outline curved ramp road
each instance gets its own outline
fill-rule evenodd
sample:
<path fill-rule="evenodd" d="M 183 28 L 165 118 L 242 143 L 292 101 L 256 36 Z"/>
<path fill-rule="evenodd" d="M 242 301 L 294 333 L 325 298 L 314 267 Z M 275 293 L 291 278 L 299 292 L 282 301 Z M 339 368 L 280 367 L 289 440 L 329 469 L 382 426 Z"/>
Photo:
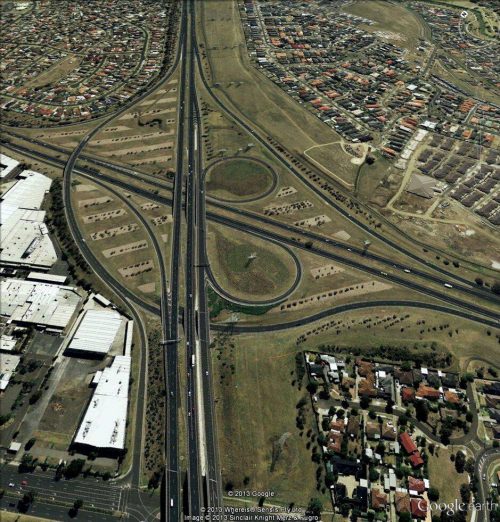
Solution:
<path fill-rule="evenodd" d="M 394 269 L 402 271 L 410 270 L 411 276 L 417 276 L 440 285 L 452 282 L 454 291 L 464 292 L 470 296 L 496 304 L 500 304 L 500 297 L 483 287 L 479 287 L 474 283 L 454 274 L 445 271 L 449 277 L 444 279 L 431 273 L 414 268 L 409 269 L 407 265 L 396 262 L 389 258 L 334 240 L 311 231 L 283 223 L 263 215 L 239 208 L 234 208 L 213 200 L 209 200 L 209 205 L 234 214 L 289 232 L 291 241 L 298 238 L 331 247 L 361 256 L 365 260 L 372 260 L 387 266 L 390 270 Z M 149 190 L 138 188 L 104 174 L 98 174 L 99 178 L 132 191 L 140 193 L 143 197 L 162 202 L 162 196 L 157 196 Z M 40 157 L 52 163 L 63 164 L 62 160 L 55 160 L 48 155 L 40 152 L 34 152 L 22 146 L 7 144 L 6 147 L 15 150 L 32 157 Z M 136 173 L 145 184 L 162 190 L 172 190 L 172 184 L 168 182 L 163 182 L 147 179 L 148 174 Z M 88 169 L 79 167 L 74 170 L 79 173 L 85 172 L 97 176 Z M 269 235 L 264 228 L 258 227 L 259 233 L 266 239 Z M 212 220 L 216 220 L 220 216 L 210 211 L 207 216 Z M 228 226 L 233 226 L 234 219 L 226 219 Z M 300 246 L 300 242 L 295 240 L 294 244 Z M 455 281 L 464 282 L 458 286 Z M 172 202 L 164 198 L 168 205 Z M 112 164 L 108 164 L 108 168 L 112 168 Z M 427 264 L 431 271 L 432 265 Z M 133 177 L 137 182 L 137 176 Z"/>

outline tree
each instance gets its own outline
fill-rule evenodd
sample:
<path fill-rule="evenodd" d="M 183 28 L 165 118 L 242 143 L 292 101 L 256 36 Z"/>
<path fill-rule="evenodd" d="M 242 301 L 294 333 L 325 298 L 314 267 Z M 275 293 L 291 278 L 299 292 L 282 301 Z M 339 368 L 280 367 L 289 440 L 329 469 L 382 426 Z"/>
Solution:
<path fill-rule="evenodd" d="M 36 442 L 36 438 L 30 438 L 25 445 L 24 449 L 27 451 L 29 451 L 35 443 Z"/>
<path fill-rule="evenodd" d="M 430 487 L 428 491 L 428 497 L 430 501 L 437 501 L 439 498 L 440 494 L 438 489 L 434 487 Z"/>
<path fill-rule="evenodd" d="M 34 501 L 35 495 L 32 491 L 29 491 L 24 494 L 22 498 L 18 501 L 18 506 L 17 504 L 18 510 L 22 513 L 26 513 L 29 509 L 29 508 Z"/>
<path fill-rule="evenodd" d="M 404 371 L 410 371 L 412 367 L 411 362 L 407 360 L 402 363 L 401 368 Z"/>
<path fill-rule="evenodd" d="M 9 412 L 8 414 L 2 415 L 0 415 L 0 426 L 7 423 L 10 419 L 11 418 L 11 414 Z"/>
<path fill-rule="evenodd" d="M 429 413 L 428 404 L 427 406 L 427 401 L 423 400 L 418 400 L 415 404 L 415 413 L 417 420 L 421 421 L 422 422 L 427 422 Z"/>
<path fill-rule="evenodd" d="M 379 476 L 379 472 L 374 468 L 370 468 L 369 473 L 369 478 L 371 482 L 378 480 Z"/>
<path fill-rule="evenodd" d="M 309 381 L 306 388 L 309 393 L 314 394 L 316 393 L 318 386 L 318 384 L 314 381 Z"/>
<path fill-rule="evenodd" d="M 318 498 L 311 498 L 307 507 L 306 514 L 307 516 L 311 516 L 318 517 L 318 520 L 321 516 L 321 513 L 323 509 L 323 506 L 321 502 Z"/>
<path fill-rule="evenodd" d="M 63 471 L 64 475 L 67 479 L 77 477 L 81 472 L 85 463 L 85 459 L 73 459 L 69 464 Z"/>
<path fill-rule="evenodd" d="M 69 511 L 69 516 L 72 518 L 76 517 L 80 508 L 83 506 L 83 501 L 80 499 L 76 499 L 72 507 Z"/>
<path fill-rule="evenodd" d="M 362 396 L 360 400 L 360 406 L 362 409 L 366 409 L 369 407 L 370 403 L 370 398 L 366 396 Z"/>
<path fill-rule="evenodd" d="M 470 501 L 471 495 L 470 485 L 467 483 L 465 483 L 460 486 L 460 492 L 461 498 L 464 503 L 468 503 Z"/>
<path fill-rule="evenodd" d="M 325 478 L 325 483 L 327 487 L 330 487 L 334 485 L 336 481 L 337 478 L 335 474 L 334 473 L 329 471 L 329 472 L 326 473 Z"/>
<path fill-rule="evenodd" d="M 21 461 L 19 465 L 19 471 L 22 472 L 31 472 L 35 470 L 37 461 L 31 454 L 27 453 L 25 453 L 22 457 Z"/>
<path fill-rule="evenodd" d="M 464 468 L 467 473 L 471 474 L 474 472 L 475 466 L 475 462 L 473 458 L 468 458 L 465 463 L 465 467 Z"/>
<path fill-rule="evenodd" d="M 455 468 L 458 473 L 463 473 L 465 469 L 466 458 L 464 453 L 462 451 L 458 451 L 455 457 Z"/>
<path fill-rule="evenodd" d="M 30 396 L 29 400 L 29 404 L 31 405 L 36 403 L 40 398 L 42 394 L 43 393 L 39 390 L 37 390 Z"/>
<path fill-rule="evenodd" d="M 499 281 L 495 281 L 492 285 L 491 287 L 491 291 L 496 294 L 499 295 L 500 295 L 500 283 Z"/>
<path fill-rule="evenodd" d="M 411 522 L 411 517 L 410 513 L 406 512 L 402 512 L 399 517 L 399 522 Z"/>

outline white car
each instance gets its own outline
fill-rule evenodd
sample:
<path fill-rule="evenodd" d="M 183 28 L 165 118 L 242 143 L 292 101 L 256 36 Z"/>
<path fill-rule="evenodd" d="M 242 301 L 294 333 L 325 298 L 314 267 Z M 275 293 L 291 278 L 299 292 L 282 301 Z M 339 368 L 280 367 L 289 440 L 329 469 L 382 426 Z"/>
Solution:
<path fill-rule="evenodd" d="M 12 488 L 15 487 L 15 483 L 11 482 L 7 485 Z"/>

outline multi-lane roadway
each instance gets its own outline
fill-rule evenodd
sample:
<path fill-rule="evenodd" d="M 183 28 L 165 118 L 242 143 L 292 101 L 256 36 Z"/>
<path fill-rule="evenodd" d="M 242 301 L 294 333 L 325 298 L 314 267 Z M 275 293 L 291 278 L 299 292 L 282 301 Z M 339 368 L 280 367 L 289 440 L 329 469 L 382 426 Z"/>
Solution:
<path fill-rule="evenodd" d="M 84 137 L 65 163 L 63 193 L 68 224 L 74 239 L 92 268 L 103 275 L 111 288 L 131 305 L 134 314 L 138 316 L 137 307 L 161 316 L 165 359 L 166 411 L 166 461 L 161 510 L 163 518 L 170 521 L 180 521 L 183 515 L 199 515 L 208 508 L 219 508 L 222 504 L 222 494 L 216 437 L 210 362 L 210 326 L 206 292 L 206 278 L 216 283 L 209 267 L 206 249 L 206 218 L 290 248 L 307 250 L 321 256 L 436 298 L 444 304 L 419 303 L 409 300 L 376 302 L 380 306 L 419 306 L 470 318 L 489 325 L 498 326 L 498 315 L 495 310 L 498 298 L 442 267 L 434 265 L 360 221 L 319 187 L 288 163 L 261 134 L 217 97 L 205 77 L 196 39 L 194 1 L 184 3 L 177 57 L 172 67 L 160 81 L 165 81 L 178 64 L 180 69 L 176 171 L 174 183 L 155 180 L 146 174 L 83 154 L 90 139 L 113 119 L 106 119 Z M 197 79 L 221 109 L 242 128 L 246 130 L 281 163 L 295 174 L 302 183 L 352 223 L 418 265 L 412 268 L 390 259 L 325 237 L 210 198 L 207 203 L 215 210 L 206 212 L 200 114 L 197 96 Z M 166 257 L 157 241 L 153 243 L 159 262 L 162 292 L 160 307 L 142 300 L 104 271 L 83 238 L 71 205 L 71 176 L 75 171 L 113 190 L 119 188 L 172 207 L 173 220 L 169 275 L 164 261 Z M 373 307 L 374 303 L 352 303 L 305 318 L 269 326 L 235 326 L 236 331 L 261 332 L 294 327 L 337 313 L 362 307 Z M 182 469 L 179 457 L 179 422 L 185 422 L 187 430 L 187 448 L 185 505 L 182 501 Z M 99 486 L 100 491 L 96 498 L 111 506 L 115 501 L 121 509 L 123 486 Z M 117 173 L 120 179 L 75 164 L 81 158 Z M 26 153 L 57 163 L 61 161 L 48 154 L 24 147 Z M 140 460 L 134 460 L 134 485 L 139 483 Z M 151 186 L 172 192 L 171 199 L 154 193 Z M 181 268 L 184 276 L 184 310 L 181 314 Z M 370 266 L 368 260 L 390 267 L 387 272 Z M 471 302 L 471 297 L 485 303 L 488 307 Z M 15 150 L 23 151 L 23 145 L 9 145 Z M 140 187 L 135 182 L 141 176 L 145 185 Z M 133 102 L 145 99 L 151 89 Z M 131 107 L 125 107 L 112 117 L 116 117 Z M 36 140 L 29 140 L 35 145 L 47 145 Z M 41 485 L 48 479 L 37 475 Z M 446 290 L 434 288 L 450 284 Z M 180 349 L 184 349 L 184 358 L 179 357 Z M 155 235 L 145 226 L 151 239 Z M 186 240 L 182 241 L 184 223 Z M 144 392 L 144 376 L 140 387 Z M 129 515 L 136 507 L 128 507 Z M 139 435 L 135 444 L 141 446 Z M 146 220 L 136 213 L 142 223 Z M 179 360 L 186 360 L 182 368 Z M 180 381 L 187 385 L 181 388 Z"/>

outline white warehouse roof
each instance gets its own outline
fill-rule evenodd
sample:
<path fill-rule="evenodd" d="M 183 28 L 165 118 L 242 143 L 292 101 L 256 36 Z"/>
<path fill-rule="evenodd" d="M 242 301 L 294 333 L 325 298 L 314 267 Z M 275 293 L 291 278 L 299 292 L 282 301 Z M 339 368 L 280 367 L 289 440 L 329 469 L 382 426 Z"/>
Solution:
<path fill-rule="evenodd" d="M 45 211 L 40 210 L 44 197 L 52 182 L 48 177 L 30 170 L 22 172 L 19 179 L 1 198 L 2 211 L 0 215 L 0 223 L 2 230 L 2 261 L 6 263 L 49 268 L 57 261 L 57 255 L 48 234 L 48 230 L 44 222 L 45 216 Z"/>
<path fill-rule="evenodd" d="M 81 298 L 74 288 L 60 285 L 28 281 L 17 279 L 7 279 L 0 282 L 0 315 L 8 317 L 13 322 L 27 323 L 45 325 L 50 327 L 64 329 L 71 319 L 80 302 Z"/>
<path fill-rule="evenodd" d="M 91 309 L 86 311 L 68 347 L 68 350 L 91 352 L 102 354 L 106 354 L 110 349 L 122 323 L 121 315 L 117 311 L 111 310 L 93 310 Z"/>
<path fill-rule="evenodd" d="M 0 358 L 0 392 L 6 389 L 10 380 L 20 361 L 21 357 L 18 355 L 2 354 Z"/>
<path fill-rule="evenodd" d="M 3 178 L 9 175 L 9 173 L 13 171 L 19 164 L 20 163 L 16 160 L 5 155 L 1 153 L 0 154 L 0 178 Z"/>
<path fill-rule="evenodd" d="M 127 416 L 128 390 L 131 362 L 131 358 L 127 356 L 117 356 L 110 367 L 106 367 L 103 371 L 81 424 L 74 439 L 75 443 L 84 444 L 98 448 L 103 448 L 122 450 L 125 446 L 125 433 Z"/>

